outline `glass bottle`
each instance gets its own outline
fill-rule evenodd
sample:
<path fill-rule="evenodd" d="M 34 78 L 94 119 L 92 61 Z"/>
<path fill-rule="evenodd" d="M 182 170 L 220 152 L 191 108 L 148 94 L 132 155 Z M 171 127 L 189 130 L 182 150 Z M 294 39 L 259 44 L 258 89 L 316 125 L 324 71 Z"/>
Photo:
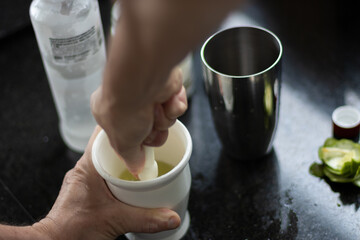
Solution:
<path fill-rule="evenodd" d="M 30 17 L 35 33 L 45 70 L 47 75 L 59 118 L 59 124 L 60 132 L 64 141 L 69 148 L 78 152 L 83 152 L 94 128 L 96 124 L 91 112 L 90 105 L 90 97 L 93 91 L 101 84 L 103 71 L 106 60 L 106 55 L 104 37 L 98 2 L 97 0 L 33 0 L 30 7 Z"/>

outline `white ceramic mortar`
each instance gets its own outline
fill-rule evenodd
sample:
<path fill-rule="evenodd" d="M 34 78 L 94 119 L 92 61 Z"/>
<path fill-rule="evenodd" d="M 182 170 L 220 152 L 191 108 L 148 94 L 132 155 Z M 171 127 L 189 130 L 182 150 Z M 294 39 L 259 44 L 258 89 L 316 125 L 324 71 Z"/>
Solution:
<path fill-rule="evenodd" d="M 188 162 L 192 152 L 192 142 L 191 137 L 187 129 L 178 119 L 175 124 L 169 129 L 169 135 L 166 143 L 162 146 L 155 149 L 155 159 L 170 164 L 175 167 L 171 171 L 161 176 L 151 180 L 143 181 L 128 181 L 117 178 L 126 167 L 123 161 L 119 159 L 110 144 L 106 134 L 103 130 L 99 133 L 94 142 L 92 150 L 92 159 L 95 167 L 98 172 L 105 180 L 110 190 L 116 198 L 125 203 L 130 205 L 149 208 L 158 208 L 162 207 L 169 208 L 177 212 L 181 219 L 181 223 L 180 227 L 176 229 L 153 234 L 139 233 L 130 233 L 126 234 L 127 238 L 132 240 L 155 239 L 159 240 L 180 239 L 186 232 L 189 226 L 190 220 L 187 209 L 191 180 L 190 168 Z"/>

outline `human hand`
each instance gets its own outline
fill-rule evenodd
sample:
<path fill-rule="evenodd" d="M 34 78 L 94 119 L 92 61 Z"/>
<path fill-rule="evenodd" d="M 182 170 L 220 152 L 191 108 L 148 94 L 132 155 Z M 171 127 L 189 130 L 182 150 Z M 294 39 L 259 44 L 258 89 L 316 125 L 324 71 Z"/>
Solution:
<path fill-rule="evenodd" d="M 184 0 L 148 0 L 146 1 L 121 1 L 121 15 L 117 23 L 115 34 L 110 40 L 107 63 L 105 69 L 102 87 L 95 92 L 92 97 L 91 106 L 95 119 L 108 135 L 111 144 L 114 149 L 125 162 L 131 173 L 136 176 L 143 169 L 145 157 L 143 145 L 159 146 L 166 140 L 167 130 L 175 120 L 179 116 L 184 112 L 187 106 L 185 92 L 179 79 L 172 69 L 177 64 L 202 40 L 212 33 L 231 10 L 243 0 L 228 0 L 218 1 L 200 0 L 196 1 Z"/>
<path fill-rule="evenodd" d="M 70 240 L 87 239 L 101 240 L 114 239 L 120 235 L 130 232 L 144 232 L 148 233 L 174 229 L 180 225 L 180 218 L 174 211 L 167 209 L 147 209 L 130 206 L 121 202 L 114 197 L 107 187 L 105 182 L 97 172 L 94 167 L 91 158 L 91 150 L 92 144 L 96 136 L 100 132 L 100 127 L 97 127 L 92 136 L 86 149 L 84 154 L 73 169 L 68 172 L 65 177 L 58 197 L 49 214 L 42 220 L 32 226 L 43 236 L 47 236 L 47 239 L 66 239 Z"/>
<path fill-rule="evenodd" d="M 166 141 L 168 134 L 168 128 L 174 124 L 177 118 L 185 112 L 187 108 L 187 102 L 186 91 L 182 84 L 182 74 L 180 68 L 175 68 L 170 74 L 167 81 L 163 86 L 159 86 L 157 91 L 152 92 L 147 89 L 140 91 L 136 89 L 127 93 L 123 92 L 118 94 L 114 93 L 108 93 L 102 86 L 91 96 L 91 105 L 94 117 L 107 134 L 112 146 L 118 154 L 120 159 L 124 160 L 131 173 L 136 175 L 140 172 L 144 164 L 145 158 L 144 145 L 153 146 L 160 146 Z M 124 94 L 128 94 L 124 97 Z"/>

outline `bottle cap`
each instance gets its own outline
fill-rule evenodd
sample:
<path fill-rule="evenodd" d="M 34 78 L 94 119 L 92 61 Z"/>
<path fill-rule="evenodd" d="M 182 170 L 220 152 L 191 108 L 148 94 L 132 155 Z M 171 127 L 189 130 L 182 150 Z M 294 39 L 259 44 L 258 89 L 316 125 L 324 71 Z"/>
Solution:
<path fill-rule="evenodd" d="M 345 138 L 357 141 L 359 140 L 360 126 L 360 112 L 356 107 L 346 105 L 336 108 L 332 114 L 333 130 L 333 136 L 338 139 Z"/>

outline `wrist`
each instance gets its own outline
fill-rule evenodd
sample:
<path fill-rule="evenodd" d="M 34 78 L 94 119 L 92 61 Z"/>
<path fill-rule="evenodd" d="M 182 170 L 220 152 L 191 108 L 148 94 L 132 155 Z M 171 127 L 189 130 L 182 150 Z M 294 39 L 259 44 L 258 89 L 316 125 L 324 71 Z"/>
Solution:
<path fill-rule="evenodd" d="M 172 68 L 176 63 L 169 51 L 165 51 L 165 44 L 159 45 L 158 41 L 150 40 L 151 38 L 138 29 L 129 22 L 127 18 L 122 18 L 123 20 L 118 22 L 115 34 L 112 38 L 110 44 L 107 63 L 105 67 L 103 78 L 103 88 L 104 96 L 112 101 L 116 101 L 116 105 L 123 103 L 125 108 L 128 106 L 128 99 L 138 99 L 134 104 L 142 106 L 155 98 L 159 90 L 163 87 Z M 137 107 L 132 105 L 132 108 Z"/>
<path fill-rule="evenodd" d="M 34 226 L 35 224 L 31 226 L 18 226 L 0 225 L 0 239 L 15 240 L 30 240 L 34 239 L 41 240 L 53 240 L 46 234 L 44 234 L 44 232 L 39 230 L 39 228 Z"/>
<path fill-rule="evenodd" d="M 81 229 L 82 227 L 81 222 L 75 224 L 73 220 L 77 218 L 72 214 L 68 214 L 64 211 L 59 214 L 51 212 L 44 218 L 38 222 L 32 225 L 33 231 L 41 237 L 35 239 L 44 240 L 61 240 L 65 239 L 70 240 L 82 239 L 76 229 Z M 74 225 L 77 225 L 78 228 L 75 228 Z"/>
<path fill-rule="evenodd" d="M 55 222 L 51 219 L 47 217 L 40 221 L 35 223 L 31 226 L 30 226 L 34 234 L 35 234 L 41 237 L 35 239 L 44 240 L 55 240 L 60 239 L 59 235 L 58 234 L 58 227 Z"/>

